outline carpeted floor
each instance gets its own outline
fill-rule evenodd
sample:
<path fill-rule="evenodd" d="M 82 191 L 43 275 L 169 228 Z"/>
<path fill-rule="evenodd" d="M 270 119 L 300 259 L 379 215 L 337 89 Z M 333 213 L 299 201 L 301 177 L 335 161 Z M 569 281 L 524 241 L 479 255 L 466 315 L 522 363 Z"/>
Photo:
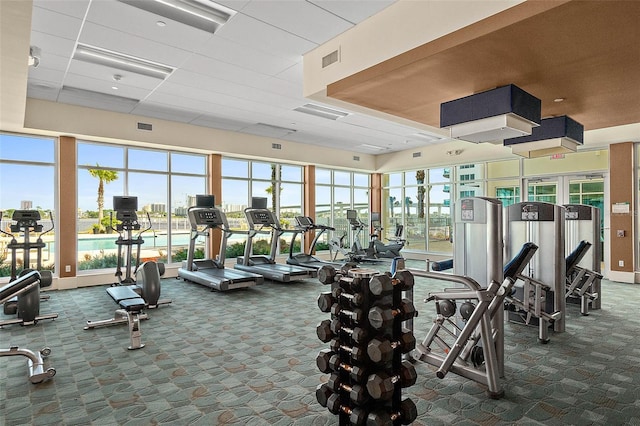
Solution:
<path fill-rule="evenodd" d="M 47 346 L 53 350 L 47 362 L 58 371 L 52 381 L 35 385 L 28 382 L 26 360 L 23 356 L 0 358 L 0 425 L 153 425 L 157 424 L 202 425 L 336 425 L 338 419 L 315 401 L 315 386 L 328 377 L 318 371 L 314 361 L 319 350 L 329 346 L 316 339 L 315 326 L 329 315 L 319 311 L 315 302 L 319 292 L 328 289 L 315 280 L 286 284 L 271 283 L 245 290 L 220 293 L 175 279 L 165 279 L 162 284 L 163 297 L 173 298 L 173 304 L 149 311 L 149 320 L 142 322 L 143 349 L 128 352 L 128 334 L 125 326 L 83 331 L 85 321 L 112 317 L 116 306 L 100 286 L 51 293 L 51 300 L 42 304 L 41 313 L 59 312 L 57 321 L 43 321 L 32 327 L 8 326 L 0 330 L 0 348 L 16 345 L 34 350 Z M 640 318 L 637 314 L 638 286 L 604 281 L 602 308 L 583 318 L 577 305 L 569 305 L 566 333 L 552 334 L 549 345 L 537 344 L 537 328 L 506 323 L 505 398 L 489 400 L 482 385 L 451 374 L 441 380 L 435 377 L 434 368 L 417 361 L 418 382 L 403 392 L 416 402 L 419 415 L 416 425 L 607 425 L 640 424 Z M 434 307 L 421 301 L 429 291 L 440 291 L 445 284 L 420 279 L 416 286 L 416 306 L 420 313 L 415 322 L 415 337 L 421 342 L 434 316 Z"/>

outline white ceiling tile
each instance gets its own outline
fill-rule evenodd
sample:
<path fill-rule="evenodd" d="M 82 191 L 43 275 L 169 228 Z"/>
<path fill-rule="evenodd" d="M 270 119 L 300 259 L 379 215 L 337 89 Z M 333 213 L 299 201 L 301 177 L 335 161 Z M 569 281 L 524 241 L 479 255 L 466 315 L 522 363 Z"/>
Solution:
<path fill-rule="evenodd" d="M 302 91 L 303 83 L 303 65 L 301 61 L 290 67 L 275 75 L 276 78 L 285 80 L 297 83 Z"/>
<path fill-rule="evenodd" d="M 75 39 L 68 39 L 47 34 L 37 31 L 31 31 L 31 45 L 39 47 L 43 55 L 52 54 L 64 57 L 68 63 L 68 59 L 72 54 L 75 48 Z"/>
<path fill-rule="evenodd" d="M 110 95 L 125 97 L 140 100 L 148 96 L 150 90 L 124 84 L 117 84 L 118 90 L 111 89 L 115 82 L 106 80 L 100 80 L 82 75 L 77 75 L 69 72 L 65 77 L 64 86 L 72 87 Z"/>
<path fill-rule="evenodd" d="M 198 52 L 203 55 L 209 57 L 260 73 L 270 75 L 275 75 L 295 64 L 300 58 L 293 55 L 287 58 L 279 55 L 269 54 L 240 44 L 221 37 L 214 37 L 202 45 Z"/>
<path fill-rule="evenodd" d="M 46 9 L 62 14 L 81 19 L 85 16 L 88 7 L 90 3 L 90 0 L 33 0 L 34 7 Z"/>
<path fill-rule="evenodd" d="M 34 7 L 32 15 L 32 28 L 36 29 L 39 32 L 67 39 L 74 40 L 76 39 L 80 31 L 82 24 L 82 19 L 75 18 L 71 16 L 60 13 L 57 13 L 51 10 L 38 7 Z"/>
<path fill-rule="evenodd" d="M 36 68 L 30 67 L 29 70 L 29 78 L 28 83 L 36 82 L 44 84 L 45 83 L 50 86 L 61 87 L 62 85 L 65 74 L 64 70 L 55 69 L 51 69 L 45 66 L 46 65 L 42 65 Z"/>
<path fill-rule="evenodd" d="M 84 76 L 92 80 L 101 85 L 105 83 L 110 86 L 115 85 L 124 85 L 139 88 L 148 91 L 155 89 L 163 80 L 150 77 L 131 72 L 125 71 L 115 68 L 85 62 L 77 60 L 72 60 L 68 71 L 70 75 Z M 114 78 L 116 75 L 120 77 L 120 81 Z"/>
<path fill-rule="evenodd" d="M 250 1 L 251 0 L 216 0 L 215 3 L 222 5 L 238 12 L 242 10 Z"/>
<path fill-rule="evenodd" d="M 132 114 L 172 121 L 188 123 L 200 116 L 200 112 L 187 110 L 183 108 L 173 108 L 165 105 L 146 102 L 141 102 L 133 109 Z"/>
<path fill-rule="evenodd" d="M 233 21 L 221 28 L 217 33 L 218 36 L 237 42 L 239 44 L 268 53 L 274 53 L 279 55 L 288 56 L 296 55 L 300 56 L 316 47 L 316 44 L 274 26 L 258 20 L 249 16 L 240 13 L 233 17 Z"/>
<path fill-rule="evenodd" d="M 59 93 L 59 88 L 49 87 L 46 82 L 41 83 L 37 81 L 30 82 L 27 87 L 27 97 L 46 100 L 51 101 L 56 101 Z"/>
<path fill-rule="evenodd" d="M 218 117 L 213 117 L 205 115 L 202 115 L 191 121 L 191 124 L 206 127 L 227 130 L 237 131 L 247 126 L 246 122 Z"/>
<path fill-rule="evenodd" d="M 338 1 L 334 0 L 306 0 L 355 24 L 360 22 L 379 12 L 387 7 L 395 1 L 393 0 L 342 0 Z"/>
<path fill-rule="evenodd" d="M 176 47 L 186 51 L 190 51 L 214 35 L 212 34 L 154 14 L 118 1 L 92 1 L 86 21 L 156 42 L 164 45 Z M 162 27 L 157 25 L 158 20 L 167 24 Z"/>
<path fill-rule="evenodd" d="M 242 13 L 250 16 L 318 44 L 325 42 L 353 26 L 351 23 L 315 5 L 303 0 L 262 1 L 254 0 L 243 8 Z"/>
<path fill-rule="evenodd" d="M 190 56 L 190 52 L 140 37 L 125 33 L 90 22 L 86 22 L 80 35 L 79 42 L 125 54 L 175 67 L 181 64 Z"/>
<path fill-rule="evenodd" d="M 209 79 L 219 81 L 222 85 L 226 82 L 232 82 L 243 83 L 250 86 L 259 87 L 265 84 L 272 77 L 251 70 L 200 55 L 194 55 L 187 60 L 184 65 L 170 76 L 168 80 L 180 84 L 196 86 L 203 84 Z"/>

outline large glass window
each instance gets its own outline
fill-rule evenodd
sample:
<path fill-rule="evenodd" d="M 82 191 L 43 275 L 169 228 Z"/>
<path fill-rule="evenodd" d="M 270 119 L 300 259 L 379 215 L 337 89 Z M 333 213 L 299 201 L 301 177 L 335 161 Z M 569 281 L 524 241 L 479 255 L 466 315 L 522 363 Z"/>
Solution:
<path fill-rule="evenodd" d="M 177 153 L 160 150 L 143 149 L 86 142 L 78 142 L 78 270 L 113 268 L 117 265 L 117 222 L 113 209 L 113 196 L 137 196 L 138 207 L 137 214 L 142 231 L 141 261 L 149 259 L 170 263 L 179 262 L 186 259 L 190 228 L 186 214 L 187 208 L 195 204 L 195 194 L 206 193 L 206 155 Z M 204 257 L 204 241 L 199 241 L 195 258 Z M 132 236 L 136 237 L 140 231 L 135 231 Z"/>
<path fill-rule="evenodd" d="M 295 227 L 295 216 L 303 214 L 302 207 L 303 187 L 301 166 L 262 162 L 229 158 L 222 158 L 222 198 L 221 205 L 226 214 L 232 229 L 245 230 L 249 227 L 244 214 L 244 209 L 250 205 L 252 197 L 263 197 L 268 199 L 268 207 L 277 214 L 282 228 L 289 229 Z M 232 258 L 243 254 L 246 239 L 246 234 L 232 235 L 228 243 L 226 258 Z M 260 234 L 254 238 L 254 254 L 267 254 L 269 247 L 269 237 Z M 279 239 L 280 253 L 288 252 L 291 240 L 289 232 Z M 295 244 L 300 244 L 299 238 Z"/>
<path fill-rule="evenodd" d="M 361 247 L 368 247 L 370 235 L 369 228 L 369 175 L 365 173 L 360 173 L 320 168 L 316 168 L 316 223 L 333 227 L 336 230 L 323 234 L 316 247 L 316 251 L 329 249 L 329 242 L 332 238 L 335 243 L 340 243 L 347 250 L 353 247 L 356 238 Z M 355 210 L 359 220 L 366 224 L 361 231 L 354 231 L 347 219 L 347 210 Z"/>
<path fill-rule="evenodd" d="M 12 263 L 15 259 L 16 275 L 24 268 L 40 268 L 55 271 L 55 253 L 56 229 L 43 233 L 53 227 L 56 194 L 55 149 L 55 140 L 46 138 L 0 133 L 0 209 L 2 213 L 0 219 L 0 229 L 5 232 L 0 233 L 0 280 L 4 281 L 1 277 L 10 277 L 12 273 Z M 15 210 L 37 210 L 42 218 L 37 224 L 42 225 L 42 231 L 28 234 L 32 243 L 40 236 L 43 244 L 41 265 L 37 265 L 37 252 L 33 249 L 29 254 L 29 265 L 24 265 L 25 253 L 21 250 L 17 250 L 14 257 L 13 251 L 7 248 L 13 234 L 19 243 L 24 242 L 24 233 L 11 230 L 10 225 L 16 223 L 11 219 Z"/>

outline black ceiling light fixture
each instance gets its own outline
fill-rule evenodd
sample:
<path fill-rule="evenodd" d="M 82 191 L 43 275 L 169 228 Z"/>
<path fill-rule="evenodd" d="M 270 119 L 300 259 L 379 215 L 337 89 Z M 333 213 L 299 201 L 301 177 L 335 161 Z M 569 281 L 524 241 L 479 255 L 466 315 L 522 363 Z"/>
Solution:
<path fill-rule="evenodd" d="M 477 143 L 486 142 L 499 142 L 505 139 L 529 135 L 532 133 L 532 129 L 540 125 L 541 119 L 541 101 L 537 98 L 518 87 L 511 84 L 475 94 L 462 98 L 442 103 L 440 107 L 440 127 L 449 129 L 451 138 Z"/>
<path fill-rule="evenodd" d="M 584 129 L 583 125 L 565 115 L 561 116 L 542 119 L 539 127 L 534 128 L 532 134 L 527 136 L 512 138 L 504 140 L 504 145 L 511 147 L 512 153 L 527 158 L 540 157 L 555 154 L 559 154 L 571 152 L 575 152 L 578 146 L 583 144 Z"/>

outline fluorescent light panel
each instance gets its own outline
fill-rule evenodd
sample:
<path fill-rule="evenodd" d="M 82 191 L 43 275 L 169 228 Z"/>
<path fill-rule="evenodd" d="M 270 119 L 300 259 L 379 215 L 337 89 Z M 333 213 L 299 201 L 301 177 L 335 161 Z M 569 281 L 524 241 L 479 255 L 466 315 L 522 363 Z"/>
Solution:
<path fill-rule="evenodd" d="M 530 135 L 535 124 L 514 114 L 504 114 L 455 125 L 450 127 L 451 138 L 477 143 L 495 141 L 501 141 L 504 139 Z"/>
<path fill-rule="evenodd" d="M 362 144 L 357 147 L 364 148 L 373 150 L 382 151 L 387 150 L 387 148 L 374 145 L 366 144 Z"/>
<path fill-rule="evenodd" d="M 146 11 L 207 32 L 214 33 L 232 17 L 237 12 L 232 9 L 223 6 L 211 1 L 205 0 L 119 0 L 121 2 Z"/>
<path fill-rule="evenodd" d="M 346 117 L 350 113 L 343 111 L 327 107 L 309 103 L 294 109 L 296 111 L 328 119 L 335 120 Z"/>
<path fill-rule="evenodd" d="M 74 54 L 73 59 L 95 64 L 116 68 L 125 71 L 160 79 L 164 79 L 174 71 L 172 67 L 129 55 L 97 47 L 84 44 L 78 43 Z"/>

